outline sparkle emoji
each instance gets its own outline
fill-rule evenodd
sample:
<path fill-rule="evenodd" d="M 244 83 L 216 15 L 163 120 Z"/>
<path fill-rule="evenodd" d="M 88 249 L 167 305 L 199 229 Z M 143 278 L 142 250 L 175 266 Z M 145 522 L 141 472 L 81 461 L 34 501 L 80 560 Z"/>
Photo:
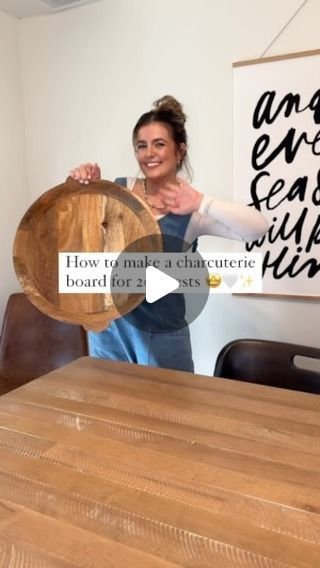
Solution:
<path fill-rule="evenodd" d="M 248 276 L 244 277 L 245 276 L 241 276 L 242 281 L 243 285 L 243 287 L 249 287 L 253 284 L 254 280 L 249 274 Z"/>
<path fill-rule="evenodd" d="M 210 288 L 216 288 L 220 286 L 222 281 L 222 278 L 220 274 L 216 273 L 211 273 L 207 278 L 207 283 Z"/>

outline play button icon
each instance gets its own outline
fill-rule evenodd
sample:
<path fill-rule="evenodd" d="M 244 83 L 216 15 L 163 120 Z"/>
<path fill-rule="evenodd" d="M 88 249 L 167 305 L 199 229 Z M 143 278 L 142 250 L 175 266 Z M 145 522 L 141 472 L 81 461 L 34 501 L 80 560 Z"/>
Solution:
<path fill-rule="evenodd" d="M 170 293 L 179 288 L 179 281 L 163 272 L 152 266 L 146 267 L 146 301 L 149 303 L 153 303 Z"/>
<path fill-rule="evenodd" d="M 208 270 L 199 252 L 193 250 L 189 243 L 178 237 L 163 232 L 162 236 L 163 246 L 163 252 L 158 253 L 157 258 L 147 251 L 150 244 L 143 238 L 135 240 L 121 252 L 113 266 L 110 281 L 110 287 L 113 303 L 118 312 L 132 327 L 151 334 L 164 334 L 178 331 L 183 329 L 196 319 L 205 307 L 209 295 L 208 276 Z M 154 235 L 155 243 L 159 240 L 159 235 Z M 141 341 L 148 341 L 145 337 L 141 336 Z M 131 301 L 133 308 L 128 310 Z M 179 255 L 173 258 L 170 254 Z"/>

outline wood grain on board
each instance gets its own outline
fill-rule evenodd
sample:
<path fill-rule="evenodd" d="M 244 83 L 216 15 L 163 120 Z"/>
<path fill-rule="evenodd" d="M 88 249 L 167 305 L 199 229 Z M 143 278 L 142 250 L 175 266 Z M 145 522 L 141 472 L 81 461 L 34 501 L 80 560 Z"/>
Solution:
<path fill-rule="evenodd" d="M 159 225 L 144 202 L 127 189 L 111 182 L 101 181 L 82 186 L 75 181 L 70 180 L 50 190 L 41 196 L 29 209 L 24 216 L 17 231 L 14 246 L 14 263 L 16 272 L 23 289 L 31 301 L 42 311 L 52 317 L 66 322 L 84 325 L 88 329 L 103 329 L 109 320 L 120 316 L 111 293 L 59 293 L 58 284 L 58 252 L 121 252 L 133 243 L 137 242 L 130 252 L 160 252 L 162 248 Z M 129 312 L 143 300 L 144 294 L 122 294 L 116 299 L 116 303 L 122 314 Z"/>

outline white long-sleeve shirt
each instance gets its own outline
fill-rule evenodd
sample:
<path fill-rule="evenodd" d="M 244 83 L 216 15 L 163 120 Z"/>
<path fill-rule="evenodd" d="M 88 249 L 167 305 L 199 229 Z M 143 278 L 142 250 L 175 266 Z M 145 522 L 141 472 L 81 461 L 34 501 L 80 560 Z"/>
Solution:
<path fill-rule="evenodd" d="M 208 195 L 204 195 L 198 211 L 192 213 L 186 232 L 184 239 L 186 242 L 190 243 L 200 236 L 209 235 L 224 237 L 229 239 L 240 240 L 248 242 L 257 240 L 263 236 L 268 230 L 269 226 L 267 221 L 261 213 L 256 209 L 243 204 L 223 201 Z M 136 178 L 127 178 L 128 188 L 132 190 L 136 182 Z M 161 217 L 160 215 L 155 217 L 158 221 Z"/>

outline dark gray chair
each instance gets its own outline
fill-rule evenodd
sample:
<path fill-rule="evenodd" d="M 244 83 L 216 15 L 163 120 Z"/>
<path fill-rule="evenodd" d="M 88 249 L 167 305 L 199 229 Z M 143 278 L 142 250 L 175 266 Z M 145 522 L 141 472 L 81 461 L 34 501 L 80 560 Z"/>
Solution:
<path fill-rule="evenodd" d="M 316 360 L 320 363 L 320 348 L 258 339 L 238 339 L 230 342 L 224 346 L 218 355 L 214 371 L 215 377 L 234 379 L 277 387 L 320 394 L 320 372 L 297 366 L 295 358 L 300 357 Z"/>

